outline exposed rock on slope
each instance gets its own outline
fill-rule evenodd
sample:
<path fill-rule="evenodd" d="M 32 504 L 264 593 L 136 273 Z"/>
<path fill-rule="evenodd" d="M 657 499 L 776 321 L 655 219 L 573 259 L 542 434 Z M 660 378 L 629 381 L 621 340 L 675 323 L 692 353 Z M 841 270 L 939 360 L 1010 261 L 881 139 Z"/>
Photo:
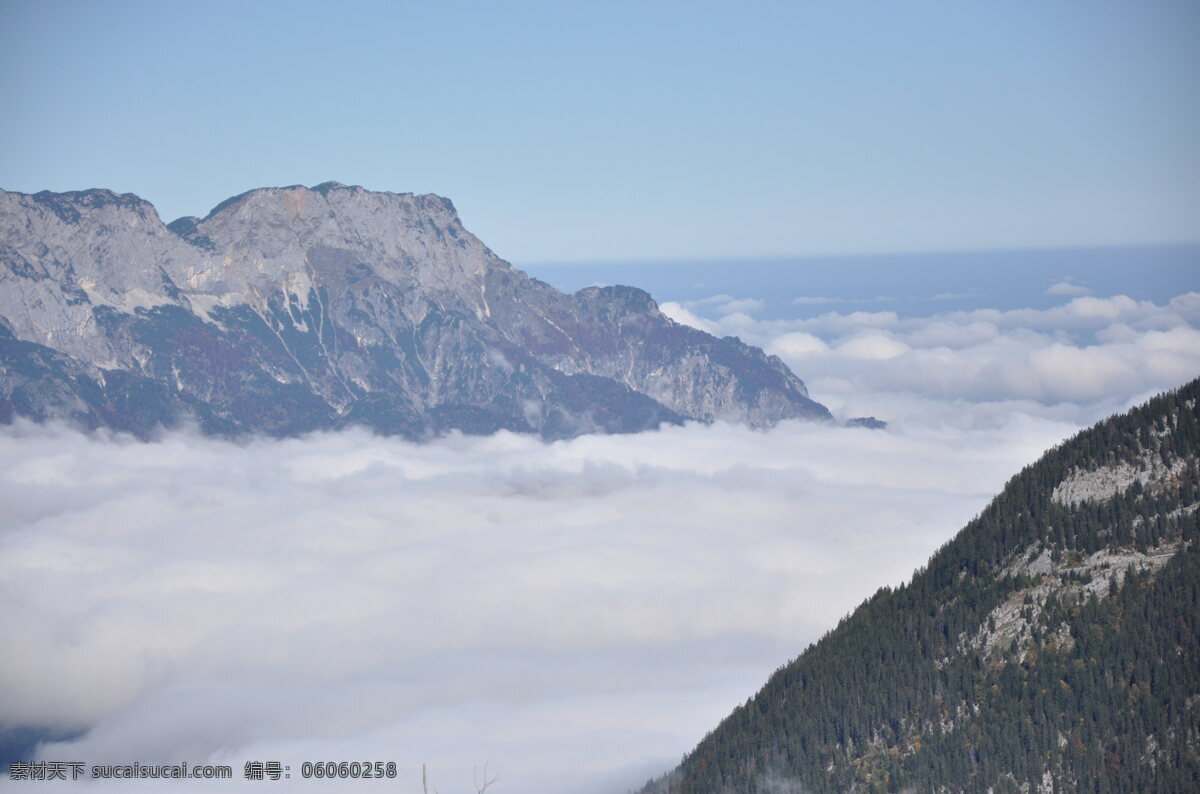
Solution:
<path fill-rule="evenodd" d="M 642 430 L 666 421 L 727 419 L 764 427 L 786 418 L 830 418 L 782 362 L 732 338 L 719 339 L 670 321 L 645 292 L 629 287 L 589 288 L 567 296 L 511 267 L 464 229 L 449 201 L 433 195 L 391 194 L 327 183 L 311 188 L 260 189 L 230 198 L 203 219 L 188 217 L 164 226 L 151 205 L 135 196 L 102 190 L 28 195 L 0 191 L 0 417 L 64 418 L 139 432 L 192 419 L 210 432 L 266 432 L 277 436 L 356 423 L 417 438 L 452 428 L 481 434 L 503 428 L 553 437 Z"/>
<path fill-rule="evenodd" d="M 962 792 L 1200 792 L 1200 412 L 1200 380 L 1081 433 L 1014 477 L 999 496 L 903 587 L 882 589 L 816 644 L 774 674 L 765 686 L 700 742 L 675 771 L 646 787 L 646 792 Z"/>

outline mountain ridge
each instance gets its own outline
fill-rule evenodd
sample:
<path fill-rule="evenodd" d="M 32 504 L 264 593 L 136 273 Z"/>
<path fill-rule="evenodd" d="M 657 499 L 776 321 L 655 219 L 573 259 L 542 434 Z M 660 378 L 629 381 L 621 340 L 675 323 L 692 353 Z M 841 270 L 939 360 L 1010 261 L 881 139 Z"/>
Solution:
<path fill-rule="evenodd" d="M 1176 792 L 1200 790 L 1200 408 L 1199 379 L 1065 440 L 1013 477 L 985 509 L 898 588 L 883 587 L 817 642 L 775 672 L 764 686 L 705 736 L 674 771 L 642 788 L 643 794 L 753 792 L 1061 792 Z"/>
<path fill-rule="evenodd" d="M 681 421 L 727 419 L 765 427 L 787 418 L 830 419 L 827 409 L 811 400 L 803 383 L 778 359 L 729 337 L 721 340 L 669 320 L 647 293 L 632 287 L 587 288 L 568 296 L 510 266 L 463 227 L 451 200 L 432 194 L 388 193 L 328 182 L 313 187 L 257 188 L 222 201 L 203 218 L 184 216 L 164 225 L 153 206 L 137 196 L 100 189 L 64 193 L 0 194 L 0 318 L 14 339 L 66 354 L 80 372 L 49 378 L 59 385 L 52 402 L 82 424 L 146 432 L 145 423 L 106 404 L 109 373 L 120 372 L 159 395 L 160 417 L 168 425 L 189 414 L 212 432 L 264 432 L 277 435 L 356 424 L 419 438 L 454 428 L 474 433 L 507 429 L 555 438 L 586 432 L 628 432 Z M 0 379 L 0 415 L 45 417 L 27 408 L 31 370 L 18 385 L 11 373 Z M 75 388 L 81 376 L 100 388 Z"/>

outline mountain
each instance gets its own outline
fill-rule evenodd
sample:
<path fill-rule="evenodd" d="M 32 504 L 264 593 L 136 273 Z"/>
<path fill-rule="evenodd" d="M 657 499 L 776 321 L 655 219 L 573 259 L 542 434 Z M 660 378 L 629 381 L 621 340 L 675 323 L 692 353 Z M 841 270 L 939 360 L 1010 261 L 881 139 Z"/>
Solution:
<path fill-rule="evenodd" d="M 1111 418 L 1065 442 L 1015 476 L 989 506 L 899 589 L 883 588 L 799 657 L 777 670 L 762 689 L 709 733 L 672 773 L 647 785 L 643 792 L 777 792 L 1200 792 L 1200 430 L 1200 380 L 1120 416 Z"/>
<path fill-rule="evenodd" d="M 105 426 L 140 434 L 190 421 L 212 434 L 259 432 L 280 436 L 357 424 L 418 439 L 453 429 L 476 434 L 506 429 L 557 438 L 592 432 L 629 432 L 681 421 L 726 419 L 765 427 L 787 418 L 830 419 L 827 409 L 808 398 L 806 387 L 779 359 L 730 337 L 719 339 L 667 319 L 647 293 L 631 287 L 590 287 L 568 296 L 508 265 L 463 227 L 450 201 L 437 196 L 373 192 L 330 182 L 318 186 L 256 189 L 222 202 L 203 219 L 188 216 L 164 226 L 153 206 L 136 196 L 104 190 L 27 194 L 0 191 L 0 420 L 64 418 L 89 427 Z"/>

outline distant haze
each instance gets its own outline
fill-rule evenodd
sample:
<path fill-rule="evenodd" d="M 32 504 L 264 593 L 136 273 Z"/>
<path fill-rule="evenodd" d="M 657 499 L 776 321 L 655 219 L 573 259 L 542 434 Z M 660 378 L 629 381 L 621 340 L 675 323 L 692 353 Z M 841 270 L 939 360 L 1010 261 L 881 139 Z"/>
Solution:
<path fill-rule="evenodd" d="M 761 321 L 810 317 L 832 312 L 894 312 L 903 317 L 921 317 L 947 311 L 987 309 L 1051 308 L 1073 297 L 1125 295 L 1136 300 L 1164 303 L 1177 295 L 1200 289 L 1200 244 L 878 254 L 813 257 L 703 257 L 691 259 L 582 262 L 515 262 L 519 268 L 570 293 L 593 284 L 632 284 L 648 291 L 661 303 L 671 301 L 705 306 L 719 317 L 739 310 Z"/>

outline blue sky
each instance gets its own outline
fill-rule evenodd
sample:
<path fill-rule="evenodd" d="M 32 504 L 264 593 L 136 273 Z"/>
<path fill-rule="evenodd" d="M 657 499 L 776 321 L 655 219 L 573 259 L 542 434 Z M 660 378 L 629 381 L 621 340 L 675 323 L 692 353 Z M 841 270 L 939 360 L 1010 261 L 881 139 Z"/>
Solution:
<path fill-rule="evenodd" d="M 467 225 L 503 257 L 518 262 L 798 255 L 1156 243 L 1200 240 L 1200 90 L 1200 6 L 1193 2 L 883 3 L 466 3 L 82 2 L 5 0 L 0 6 L 0 84 L 7 120 L 0 133 L 0 187 L 30 192 L 103 186 L 137 193 L 156 204 L 165 219 L 205 212 L 222 199 L 251 187 L 336 180 L 382 190 L 434 192 L 453 198 Z"/>

